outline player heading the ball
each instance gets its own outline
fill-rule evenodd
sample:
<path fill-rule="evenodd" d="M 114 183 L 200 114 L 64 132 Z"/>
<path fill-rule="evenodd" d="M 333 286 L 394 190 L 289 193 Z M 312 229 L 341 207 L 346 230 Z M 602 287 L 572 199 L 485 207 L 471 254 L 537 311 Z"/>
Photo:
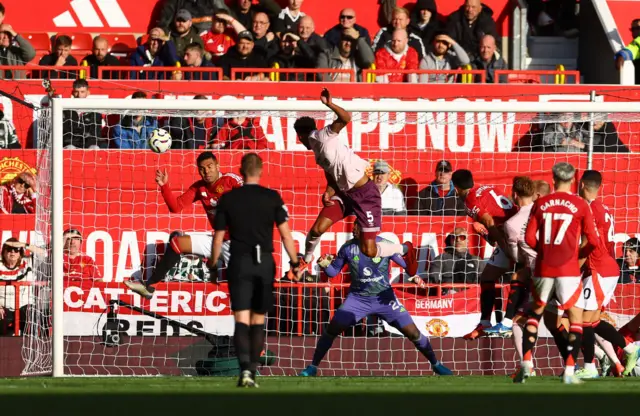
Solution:
<path fill-rule="evenodd" d="M 369 257 L 389 257 L 397 253 L 402 254 L 407 266 L 406 271 L 412 277 L 417 273 L 416 251 L 411 242 L 396 244 L 389 242 L 376 242 L 376 236 L 380 231 L 382 219 L 381 196 L 379 189 L 366 173 L 369 163 L 357 155 L 346 145 L 340 142 L 339 134 L 351 120 L 351 114 L 333 102 L 329 90 L 325 88 L 321 93 L 321 101 L 337 115 L 337 119 L 323 129 L 318 130 L 314 119 L 310 117 L 302 117 L 296 120 L 294 127 L 301 143 L 314 153 L 316 162 L 324 171 L 328 186 L 322 196 L 322 202 L 324 206 L 306 237 L 304 254 L 298 273 L 299 278 L 306 267 L 312 262 L 315 249 L 319 243 L 322 235 L 335 223 L 350 215 L 355 215 L 362 233 L 359 243 L 361 252 Z"/>

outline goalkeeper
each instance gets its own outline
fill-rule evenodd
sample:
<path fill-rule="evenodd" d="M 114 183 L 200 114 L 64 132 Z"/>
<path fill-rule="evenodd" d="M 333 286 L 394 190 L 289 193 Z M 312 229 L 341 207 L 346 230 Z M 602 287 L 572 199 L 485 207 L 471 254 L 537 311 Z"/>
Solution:
<path fill-rule="evenodd" d="M 420 332 L 409 314 L 397 298 L 389 282 L 390 260 L 406 269 L 406 263 L 399 254 L 395 254 L 390 257 L 382 257 L 370 258 L 361 253 L 360 246 L 361 229 L 356 220 L 353 230 L 354 238 L 346 242 L 340 249 L 336 257 L 329 255 L 321 257 L 317 262 L 329 277 L 334 277 L 339 274 L 345 264 L 348 263 L 351 281 L 350 291 L 342 305 L 336 312 L 317 344 L 311 364 L 301 372 L 300 376 L 316 376 L 318 367 L 328 351 L 336 337 L 368 315 L 375 315 L 381 318 L 398 330 L 413 343 L 420 352 L 429 360 L 435 373 L 439 375 L 452 375 L 451 371 L 438 360 L 428 338 Z M 389 242 L 377 236 L 377 242 Z"/>

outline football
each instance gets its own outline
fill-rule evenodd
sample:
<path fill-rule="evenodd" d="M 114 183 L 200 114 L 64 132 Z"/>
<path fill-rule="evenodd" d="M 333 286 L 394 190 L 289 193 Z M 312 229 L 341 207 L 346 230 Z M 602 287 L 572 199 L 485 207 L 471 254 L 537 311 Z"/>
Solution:
<path fill-rule="evenodd" d="M 155 128 L 151 133 L 149 137 L 149 146 L 152 151 L 156 153 L 164 153 L 171 148 L 172 141 L 170 133 L 164 129 L 160 128 Z"/>

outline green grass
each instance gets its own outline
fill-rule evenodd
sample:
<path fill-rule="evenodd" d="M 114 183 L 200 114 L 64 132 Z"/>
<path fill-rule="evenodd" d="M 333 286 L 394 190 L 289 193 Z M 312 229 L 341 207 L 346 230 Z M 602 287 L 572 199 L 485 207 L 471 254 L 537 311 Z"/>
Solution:
<path fill-rule="evenodd" d="M 0 402 L 3 408 L 29 409 L 29 414 L 54 414 L 94 416 L 101 413 L 115 416 L 132 414 L 147 415 L 170 414 L 178 416 L 193 416 L 195 411 L 205 411 L 211 414 L 236 416 L 271 415 L 283 416 L 290 414 L 331 416 L 345 414 L 364 416 L 375 414 L 432 414 L 439 411 L 447 415 L 470 414 L 496 414 L 551 416 L 562 411 L 572 415 L 592 414 L 596 412 L 633 411 L 640 400 L 640 379 L 600 379 L 578 386 L 563 386 L 557 377 L 540 377 L 529 380 L 525 385 L 514 385 L 508 377 L 497 376 L 493 377 L 462 377 L 382 378 L 378 377 L 346 378 L 321 377 L 312 379 L 289 377 L 261 377 L 259 389 L 239 389 L 235 387 L 236 379 L 226 378 L 148 377 L 144 378 L 24 378 L 0 379 Z"/>

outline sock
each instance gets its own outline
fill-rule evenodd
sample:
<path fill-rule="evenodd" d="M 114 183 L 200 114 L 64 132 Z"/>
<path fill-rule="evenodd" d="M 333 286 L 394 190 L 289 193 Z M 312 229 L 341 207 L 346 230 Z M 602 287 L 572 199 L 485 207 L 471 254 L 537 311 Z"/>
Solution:
<path fill-rule="evenodd" d="M 429 340 L 425 335 L 421 333 L 420 338 L 416 341 L 414 343 L 416 347 L 431 364 L 431 365 L 435 365 L 438 361 L 436 357 L 435 353 Z"/>
<path fill-rule="evenodd" d="M 304 261 L 308 263 L 311 262 L 314 252 L 321 239 L 321 235 L 318 235 L 310 231 L 307 235 L 305 241 L 305 248 Z"/>
<path fill-rule="evenodd" d="M 595 356 L 595 333 L 594 329 L 590 323 L 584 323 L 583 326 L 582 347 L 583 356 L 585 364 L 585 368 L 587 368 L 586 364 L 589 363 L 593 364 Z"/>
<path fill-rule="evenodd" d="M 568 344 L 569 334 L 564 326 L 561 325 L 555 329 L 556 330 L 551 331 L 556 344 L 564 362 L 567 358 L 567 350 Z"/>
<path fill-rule="evenodd" d="M 526 293 L 526 288 L 525 284 L 519 281 L 511 281 L 510 287 L 505 314 L 506 319 L 512 320 L 515 315 L 516 311 L 523 301 Z"/>
<path fill-rule="evenodd" d="M 605 340 L 601 337 L 598 335 L 596 335 L 596 339 L 599 344 L 604 352 L 614 364 L 620 364 L 620 361 L 613 346 L 610 342 Z"/>
<path fill-rule="evenodd" d="M 333 337 L 325 333 L 323 333 L 316 346 L 313 357 L 312 361 L 312 365 L 317 367 L 321 362 L 332 345 L 334 341 L 335 337 Z"/>
<path fill-rule="evenodd" d="M 568 351 L 567 358 L 565 362 L 565 375 L 573 375 L 574 373 L 576 363 L 581 344 L 583 332 L 582 324 L 571 324 L 570 326 L 569 337 L 567 351 Z"/>
<path fill-rule="evenodd" d="M 599 360 L 603 360 L 606 355 L 606 354 L 599 345 L 595 345 L 594 350 L 595 357 Z"/>
<path fill-rule="evenodd" d="M 538 335 L 539 317 L 531 317 L 526 321 L 525 326 L 523 330 L 523 339 L 522 346 L 523 362 L 531 362 L 532 367 L 532 351 L 535 344 L 537 340 Z M 530 330 L 530 326 L 534 328 L 534 330 Z"/>
<path fill-rule="evenodd" d="M 501 323 L 503 320 L 503 306 L 502 289 L 500 288 L 495 288 L 495 292 L 494 294 L 495 298 L 494 303 L 494 311 L 496 319 L 496 323 Z"/>
<path fill-rule="evenodd" d="M 502 321 L 503 325 L 512 327 L 514 326 L 513 323 L 512 319 L 507 318 L 503 318 Z"/>
<path fill-rule="evenodd" d="M 481 292 L 480 296 L 481 312 L 481 321 L 490 321 L 494 306 L 495 300 L 495 288 L 496 284 L 492 281 L 493 282 L 481 282 Z"/>
<path fill-rule="evenodd" d="M 240 365 L 241 371 L 249 370 L 251 364 L 250 347 L 250 329 L 248 325 L 241 323 L 235 322 L 234 341 L 234 345 L 236 352 Z"/>
<path fill-rule="evenodd" d="M 180 251 L 178 247 L 176 238 L 174 236 L 170 241 L 161 260 L 157 263 L 151 276 L 145 284 L 148 287 L 157 283 L 163 280 L 170 269 L 180 261 Z"/>
<path fill-rule="evenodd" d="M 405 245 L 401 244 L 397 244 L 385 242 L 377 242 L 377 257 L 381 257 L 381 258 L 393 256 L 395 254 L 399 254 L 403 255 L 407 253 L 409 249 Z"/>
<path fill-rule="evenodd" d="M 623 349 L 627 346 L 627 342 L 623 335 L 618 332 L 613 326 L 604 320 L 594 322 L 595 333 L 599 335 L 604 339 L 612 343 L 613 345 Z"/>
<path fill-rule="evenodd" d="M 249 327 L 250 343 L 250 358 L 251 362 L 249 370 L 255 375 L 258 366 L 260 361 L 260 357 L 264 348 L 265 334 L 264 325 L 263 324 L 259 325 L 252 325 Z"/>
<path fill-rule="evenodd" d="M 595 363 L 591 362 L 585 362 L 584 366 L 585 370 L 589 370 L 594 371 L 592 370 L 597 370 Z"/>
<path fill-rule="evenodd" d="M 516 324 L 517 325 L 513 325 L 513 344 L 516 351 L 518 357 L 518 361 L 523 361 L 523 330 L 520 325 Z"/>

